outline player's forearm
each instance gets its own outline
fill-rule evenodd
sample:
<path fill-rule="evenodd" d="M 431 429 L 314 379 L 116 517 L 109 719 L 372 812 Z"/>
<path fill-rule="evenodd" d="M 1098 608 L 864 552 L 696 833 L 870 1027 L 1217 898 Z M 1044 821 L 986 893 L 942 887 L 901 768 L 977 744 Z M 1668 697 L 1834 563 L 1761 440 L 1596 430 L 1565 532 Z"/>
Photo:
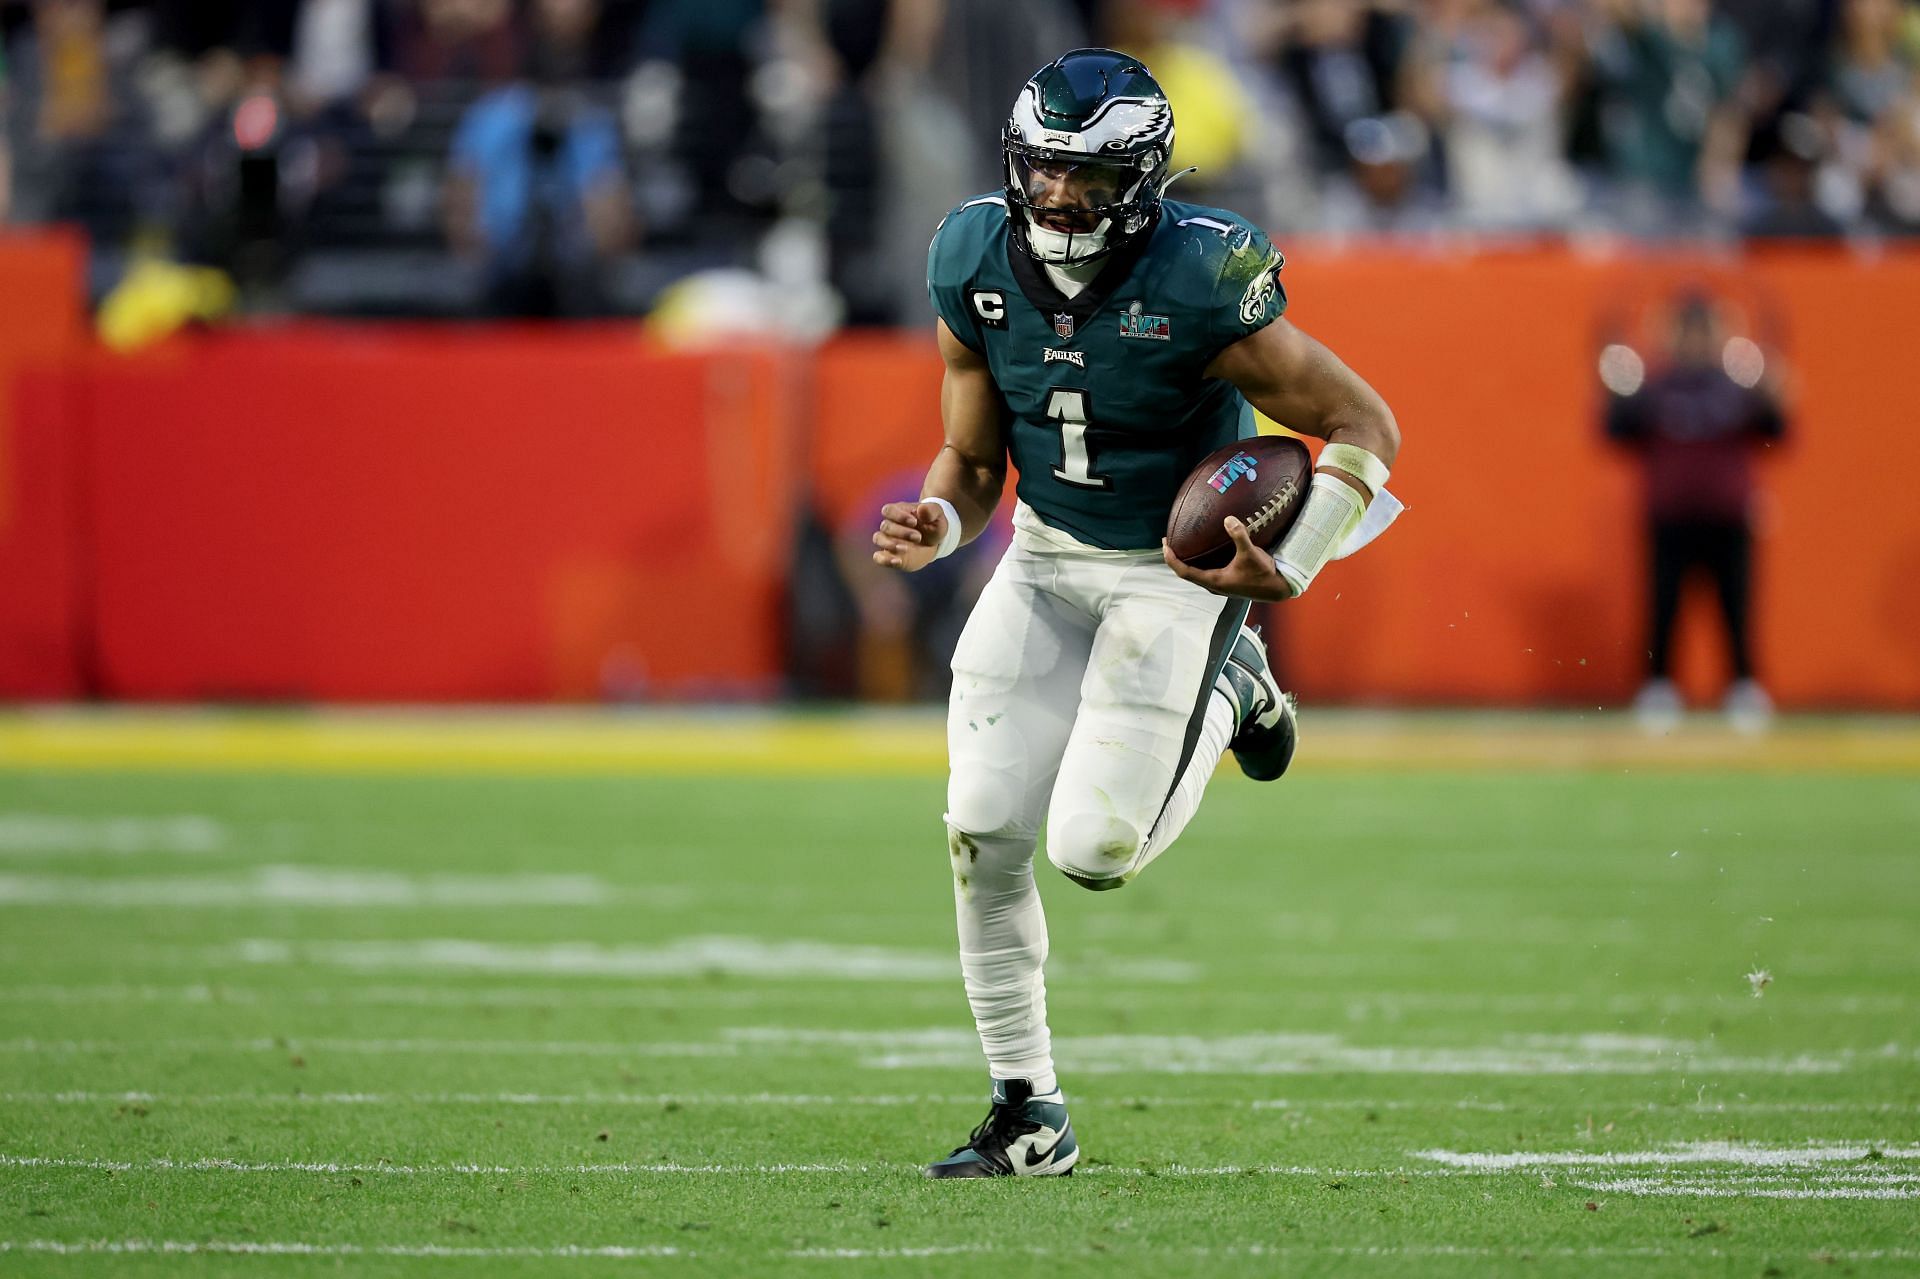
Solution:
<path fill-rule="evenodd" d="M 1000 499 L 1005 477 L 1004 461 L 997 464 L 971 458 L 949 441 L 943 447 L 932 463 L 922 489 L 923 498 L 940 498 L 950 503 L 960 518 L 962 544 L 970 541 L 984 531 Z"/>
<path fill-rule="evenodd" d="M 940 336 L 947 367 L 942 381 L 941 408 L 945 440 L 928 473 L 922 491 L 923 498 L 940 498 L 951 504 L 960 520 L 962 543 L 970 541 L 985 529 L 1000 498 L 1007 466 L 1002 402 L 985 359 L 961 345 L 942 325 Z"/>
<path fill-rule="evenodd" d="M 1329 444 L 1342 444 L 1357 448 L 1377 459 L 1388 469 L 1396 460 L 1402 438 L 1397 423 L 1384 402 L 1379 401 L 1375 412 L 1357 413 L 1351 421 L 1342 421 L 1327 428 L 1325 438 Z M 1370 502 L 1374 494 L 1373 486 L 1351 469 L 1330 460 L 1324 450 L 1317 471 L 1337 476 L 1359 492 L 1364 501 Z"/>

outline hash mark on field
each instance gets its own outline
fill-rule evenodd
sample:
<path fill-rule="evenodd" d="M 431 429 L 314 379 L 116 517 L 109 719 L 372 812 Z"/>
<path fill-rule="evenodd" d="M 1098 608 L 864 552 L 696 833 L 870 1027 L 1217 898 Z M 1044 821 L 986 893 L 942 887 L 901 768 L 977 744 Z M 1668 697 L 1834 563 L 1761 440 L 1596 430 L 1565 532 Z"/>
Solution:
<path fill-rule="evenodd" d="M 1755 1183 L 1730 1179 L 1695 1177 L 1670 1179 L 1644 1177 L 1578 1181 L 1574 1185 L 1585 1190 L 1641 1196 L 1774 1199 L 1791 1200 L 1901 1200 L 1920 1199 L 1920 1186 L 1893 1177 L 1864 1182 L 1819 1183 L 1798 1185 Z"/>
<path fill-rule="evenodd" d="M 1646 1151 L 1591 1151 L 1468 1153 L 1439 1150 L 1415 1151 L 1415 1157 L 1439 1162 L 1456 1171 L 1494 1174 L 1551 1167 L 1594 1170 L 1609 1168 L 1653 1168 L 1652 1175 L 1588 1178 L 1570 1183 L 1583 1190 L 1643 1196 L 1813 1200 L 1903 1200 L 1920 1198 L 1920 1177 L 1899 1163 L 1920 1159 L 1920 1146 L 1850 1143 L 1768 1146 L 1722 1142 L 1692 1142 Z"/>
<path fill-rule="evenodd" d="M 1796 1146 L 1773 1146 L 1724 1142 L 1686 1142 L 1654 1150 L 1632 1151 L 1577 1151 L 1482 1153 L 1432 1149 L 1413 1152 L 1415 1157 L 1466 1171 L 1502 1171 L 1548 1167 L 1667 1166 L 1702 1164 L 1730 1164 L 1745 1168 L 1809 1168 L 1874 1159 L 1899 1160 L 1920 1159 L 1920 1146 L 1871 1143 L 1831 1143 Z"/>

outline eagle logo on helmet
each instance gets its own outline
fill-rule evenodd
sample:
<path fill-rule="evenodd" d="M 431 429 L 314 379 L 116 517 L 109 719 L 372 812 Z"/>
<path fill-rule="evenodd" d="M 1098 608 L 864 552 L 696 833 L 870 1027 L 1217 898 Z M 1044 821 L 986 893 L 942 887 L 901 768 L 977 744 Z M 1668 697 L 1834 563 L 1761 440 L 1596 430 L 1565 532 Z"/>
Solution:
<path fill-rule="evenodd" d="M 1140 61 L 1108 48 L 1073 50 L 1036 72 L 1021 89 L 1002 133 L 1005 196 L 1012 239 L 1029 257 L 1055 264 L 1087 262 L 1109 255 L 1149 233 L 1157 220 L 1173 145 L 1174 114 L 1163 90 Z M 1059 192 L 1077 171 L 1083 175 L 1065 198 L 1076 203 L 1062 204 Z M 1063 210 L 1085 214 L 1084 218 L 1036 217 L 1037 210 L 1057 214 Z"/>

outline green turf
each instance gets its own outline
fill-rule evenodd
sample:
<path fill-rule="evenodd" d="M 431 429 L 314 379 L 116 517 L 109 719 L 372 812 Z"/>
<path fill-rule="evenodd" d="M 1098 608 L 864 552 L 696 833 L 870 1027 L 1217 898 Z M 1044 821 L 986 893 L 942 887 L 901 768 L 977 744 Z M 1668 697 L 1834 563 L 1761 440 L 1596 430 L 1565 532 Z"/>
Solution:
<path fill-rule="evenodd" d="M 1223 776 L 1184 842 L 1125 892 L 1091 895 L 1042 870 L 1052 929 L 1054 1032 L 1085 1160 L 1069 1181 L 933 1184 L 917 1174 L 981 1118 L 985 1083 L 957 983 L 939 778 L 533 780 L 0 773 L 0 1249 L 0 1274 L 582 1273 L 1217 1274 L 1882 1274 L 1920 1269 L 1920 1209 L 1919 1190 L 1920 786 L 1901 776 L 1310 773 L 1267 788 Z M 1567 1166 L 1464 1173 L 1419 1152 L 1667 1152 L 1690 1141 L 1775 1149 L 1853 1142 L 1878 1154 L 1816 1166 Z M 23 1244 L 316 1244 L 315 1256 L 25 1252 Z M 662 1252 L 592 1261 L 554 1256 L 568 1246 Z M 279 901 L 317 883 L 335 904 Z M 199 824 L 134 827 L 118 819 L 185 817 Z M 381 1250 L 474 1250 L 445 1260 Z"/>

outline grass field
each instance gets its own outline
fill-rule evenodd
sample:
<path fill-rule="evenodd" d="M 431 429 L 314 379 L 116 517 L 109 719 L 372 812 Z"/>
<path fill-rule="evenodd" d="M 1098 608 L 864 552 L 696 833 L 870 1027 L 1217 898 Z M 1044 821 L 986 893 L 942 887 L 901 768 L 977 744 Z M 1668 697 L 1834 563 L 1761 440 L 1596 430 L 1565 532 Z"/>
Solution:
<path fill-rule="evenodd" d="M 1125 892 L 1090 895 L 1045 870 L 1056 1047 L 1085 1156 L 1071 1180 L 928 1184 L 918 1172 L 983 1116 L 985 1079 L 956 975 L 937 739 L 929 721 L 787 722 L 65 718 L 0 717 L 0 1273 L 65 1275 L 387 1273 L 927 1274 L 1894 1274 L 1920 1269 L 1920 736 L 1911 724 L 1790 726 L 1759 747 L 1698 731 L 1644 747 L 1611 723 L 1313 721 L 1296 775 L 1267 788 L 1224 774 L 1182 844 Z"/>

